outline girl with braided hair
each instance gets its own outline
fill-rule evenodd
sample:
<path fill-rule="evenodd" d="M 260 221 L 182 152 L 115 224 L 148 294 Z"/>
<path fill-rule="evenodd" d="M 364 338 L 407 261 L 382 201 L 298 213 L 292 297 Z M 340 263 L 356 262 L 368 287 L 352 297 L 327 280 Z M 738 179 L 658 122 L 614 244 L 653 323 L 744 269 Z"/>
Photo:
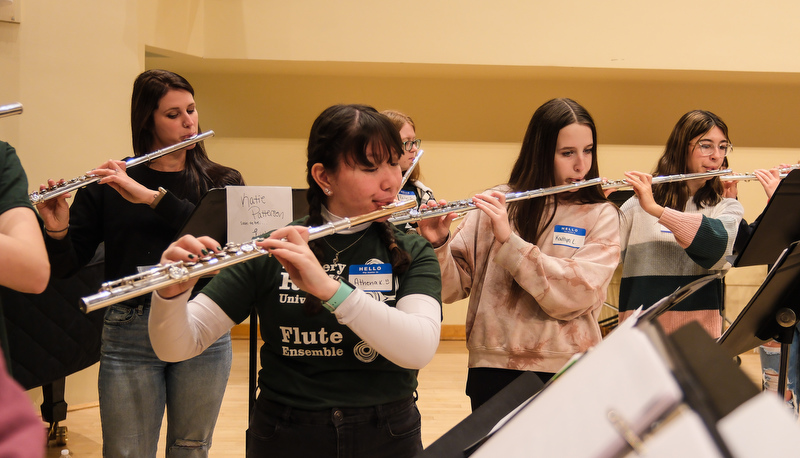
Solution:
<path fill-rule="evenodd" d="M 191 282 L 171 285 L 154 293 L 150 335 L 158 356 L 169 362 L 190 358 L 221 334 L 247 317 L 254 306 L 258 312 L 262 339 L 259 393 L 248 430 L 248 456 L 336 456 L 411 457 L 422 449 L 419 412 L 416 406 L 417 371 L 430 361 L 438 346 L 441 317 L 441 278 L 438 262 L 430 244 L 417 235 L 407 235 L 386 222 L 368 222 L 309 243 L 307 227 L 371 212 L 393 202 L 402 180 L 398 161 L 402 153 L 400 136 L 390 121 L 371 107 L 360 105 L 336 105 L 327 109 L 314 121 L 309 138 L 307 169 L 309 216 L 275 231 L 259 244 L 272 254 L 225 268 L 193 299 L 189 300 Z M 217 242 L 207 237 L 184 236 L 162 254 L 162 262 L 187 261 L 206 252 L 220 249 Z"/>

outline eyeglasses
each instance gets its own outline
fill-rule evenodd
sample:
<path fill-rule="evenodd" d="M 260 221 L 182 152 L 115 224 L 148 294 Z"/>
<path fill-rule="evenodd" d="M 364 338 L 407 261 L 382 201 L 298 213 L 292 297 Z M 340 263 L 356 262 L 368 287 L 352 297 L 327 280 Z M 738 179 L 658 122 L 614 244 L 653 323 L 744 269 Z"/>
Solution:
<path fill-rule="evenodd" d="M 405 151 L 409 151 L 410 152 L 414 147 L 419 148 L 421 144 L 422 139 L 415 139 L 417 140 L 409 141 L 405 141 L 402 143 L 404 152 Z"/>
<path fill-rule="evenodd" d="M 695 143 L 694 145 L 699 149 L 702 156 L 710 156 L 718 152 L 720 154 L 724 157 L 731 153 L 733 149 L 733 145 L 729 143 L 725 142 L 715 145 L 712 141 L 708 140 L 702 140 Z"/>

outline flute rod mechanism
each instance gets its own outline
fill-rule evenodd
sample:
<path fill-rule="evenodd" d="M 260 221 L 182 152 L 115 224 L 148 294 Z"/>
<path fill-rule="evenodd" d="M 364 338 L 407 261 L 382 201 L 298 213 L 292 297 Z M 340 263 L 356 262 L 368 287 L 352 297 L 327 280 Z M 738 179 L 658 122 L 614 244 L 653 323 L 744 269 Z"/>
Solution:
<path fill-rule="evenodd" d="M 720 177 L 721 180 L 726 181 L 752 181 L 758 179 L 755 173 L 749 173 L 745 174 L 732 174 Z M 787 167 L 783 167 L 778 169 L 780 179 L 786 178 L 790 172 L 796 169 L 800 168 L 800 164 L 795 164 Z"/>
<path fill-rule="evenodd" d="M 420 210 L 413 208 L 407 211 L 392 216 L 388 221 L 394 225 L 417 222 L 424 219 L 441 216 L 451 213 L 456 213 L 460 216 L 469 211 L 476 209 L 475 203 L 470 199 L 465 199 L 434 207 Z M 557 193 L 573 191 L 581 188 L 599 185 L 603 182 L 601 178 L 596 178 L 564 185 L 526 191 L 506 193 L 505 197 L 506 203 L 520 200 L 552 195 Z"/>
<path fill-rule="evenodd" d="M 101 180 L 102 176 L 88 174 L 62 182 L 41 191 L 35 191 L 29 194 L 30 202 L 35 205 Z M 214 131 L 210 130 L 178 143 L 138 157 L 132 158 L 126 161 L 126 168 L 134 167 L 143 163 L 149 162 L 167 154 L 177 151 L 204 140 L 207 138 L 214 136 Z"/>
<path fill-rule="evenodd" d="M 669 175 L 652 177 L 652 184 L 659 184 L 686 181 L 702 178 L 706 178 L 726 175 L 731 173 L 731 169 L 721 169 L 707 172 Z M 619 189 L 631 186 L 625 178 L 621 180 L 610 180 L 605 182 L 602 186 L 603 190 L 612 189 Z"/>
<path fill-rule="evenodd" d="M 15 115 L 20 115 L 23 111 L 23 107 L 21 103 L 15 103 L 11 104 L 0 106 L 0 118 Z"/>
<path fill-rule="evenodd" d="M 212 273 L 216 271 L 269 253 L 255 243 L 264 239 L 257 238 L 241 244 L 228 243 L 221 251 L 211 253 L 195 262 L 176 261 L 162 266 L 156 266 L 146 271 L 102 284 L 99 293 L 81 298 L 81 309 L 86 313 L 102 308 L 175 284 Z M 395 212 L 410 209 L 415 205 L 415 201 L 404 201 L 391 204 L 366 214 L 330 222 L 323 225 L 309 228 L 309 240 L 313 240 L 342 231 L 355 226 L 389 216 Z"/>

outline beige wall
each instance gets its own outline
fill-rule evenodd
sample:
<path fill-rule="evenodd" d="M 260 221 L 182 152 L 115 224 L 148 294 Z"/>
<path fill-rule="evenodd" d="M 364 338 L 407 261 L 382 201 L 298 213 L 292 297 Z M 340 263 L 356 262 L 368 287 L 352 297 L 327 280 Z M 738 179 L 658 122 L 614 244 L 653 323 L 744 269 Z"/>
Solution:
<path fill-rule="evenodd" d="M 20 0 L 20 24 L 0 22 L 0 103 L 23 102 L 24 115 L 0 120 L 0 137 L 16 145 L 33 187 L 47 178 L 74 178 L 110 157 L 121 158 L 130 153 L 128 109 L 132 79 L 144 68 L 163 67 L 182 73 L 195 85 L 203 128 L 218 133 L 207 145 L 214 159 L 242 170 L 249 184 L 304 187 L 304 141 L 313 118 L 328 104 L 352 101 L 405 111 L 416 119 L 426 154 L 420 165 L 425 181 L 442 199 L 459 199 L 505 180 L 533 109 L 551 97 L 570 96 L 587 106 L 598 124 L 601 173 L 615 179 L 628 169 L 650 170 L 675 120 L 690 108 L 714 110 L 728 122 L 736 149 L 730 159 L 735 169 L 745 171 L 800 159 L 795 129 L 800 98 L 800 61 L 796 56 L 800 32 L 793 22 L 800 12 L 800 4 L 787 0 L 763 4 L 679 0 L 658 5 L 634 1 L 585 2 L 501 1 L 410 1 L 398 3 L 366 1 L 134 0 L 65 2 Z M 763 277 L 763 267 L 733 271 L 727 281 L 734 310 L 747 300 Z M 94 373 L 68 380 L 68 401 L 77 405 L 92 397 Z M 754 219 L 766 202 L 757 183 L 740 184 L 748 219 Z M 464 323 L 464 303 L 444 306 L 446 324 Z"/>

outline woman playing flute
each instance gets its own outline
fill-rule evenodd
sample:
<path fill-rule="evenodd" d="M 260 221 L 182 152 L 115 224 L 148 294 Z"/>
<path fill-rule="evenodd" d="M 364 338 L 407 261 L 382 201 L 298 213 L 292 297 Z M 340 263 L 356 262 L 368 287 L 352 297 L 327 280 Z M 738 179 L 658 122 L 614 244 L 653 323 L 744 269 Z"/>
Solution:
<path fill-rule="evenodd" d="M 411 117 L 401 112 L 394 110 L 384 110 L 381 113 L 389 118 L 398 130 L 400 134 L 403 147 L 403 154 L 399 162 L 403 176 L 406 175 L 420 152 L 421 140 L 416 137 L 416 126 Z M 421 172 L 420 165 L 418 163 L 411 172 L 407 181 L 398 194 L 398 199 L 402 201 L 411 200 L 415 200 L 417 209 L 421 204 L 434 199 L 433 190 L 420 181 Z M 416 231 L 417 223 L 406 223 L 404 229 L 407 231 Z"/>
<path fill-rule="evenodd" d="M 419 221 L 420 233 L 434 245 L 442 270 L 444 302 L 470 297 L 466 325 L 469 366 L 466 390 L 474 410 L 526 371 L 533 371 L 545 383 L 576 353 L 583 352 L 601 340 L 598 316 L 606 295 L 608 285 L 619 261 L 619 214 L 617 208 L 606 199 L 599 185 L 551 196 L 505 203 L 505 193 L 563 185 L 598 177 L 596 128 L 593 119 L 581 105 L 570 99 L 554 99 L 539 107 L 531 118 L 520 152 L 507 184 L 475 196 L 473 200 L 480 211 L 470 212 L 451 236 L 449 229 L 454 214 Z"/>
<path fill-rule="evenodd" d="M 723 187 L 718 176 L 651 186 L 652 176 L 641 172 L 626 172 L 626 178 L 633 186 L 636 197 L 628 200 L 621 208 L 625 217 L 622 229 L 623 270 L 620 288 L 620 321 L 624 320 L 639 306 L 648 307 L 693 280 L 715 272 L 726 272 L 730 267 L 725 257 L 730 255 L 738 226 L 745 210 L 737 200 L 723 197 Z M 732 149 L 727 126 L 719 117 L 708 111 L 694 110 L 683 115 L 674 127 L 653 175 L 707 172 L 721 167 L 726 156 Z M 723 285 L 720 279 L 707 285 L 658 318 L 666 332 L 671 332 L 691 321 L 698 321 L 712 337 L 720 337 L 722 329 Z"/>
<path fill-rule="evenodd" d="M 194 299 L 189 299 L 188 282 L 169 286 L 154 293 L 150 329 L 154 348 L 163 360 L 178 361 L 193 357 L 256 309 L 264 342 L 260 352 L 259 393 L 248 429 L 248 457 L 410 457 L 421 451 L 421 419 L 415 400 L 417 372 L 431 360 L 438 346 L 441 316 L 441 280 L 438 263 L 430 245 L 416 234 L 405 234 L 388 222 L 368 222 L 309 243 L 307 225 L 312 226 L 370 213 L 394 201 L 400 187 L 402 144 L 396 127 L 372 107 L 360 105 L 335 105 L 323 111 L 313 123 L 308 142 L 307 172 L 309 216 L 293 225 L 276 230 L 259 245 L 269 250 L 272 257 L 259 257 L 221 270 Z M 161 262 L 186 261 L 207 251 L 220 249 L 211 238 L 184 236 L 165 250 Z"/>
<path fill-rule="evenodd" d="M 90 173 L 104 178 L 78 191 L 71 207 L 67 207 L 66 194 L 37 205 L 45 226 L 45 240 L 55 276 L 68 276 L 89 262 L 100 243 L 105 243 L 105 277 L 110 280 L 136 273 L 137 267 L 158 264 L 162 252 L 172 241 L 205 192 L 210 188 L 244 184 L 240 172 L 210 161 L 201 142 L 157 159 L 144 166 L 126 170 L 126 162 L 109 160 Z M 101 344 L 99 394 L 104 457 L 155 457 L 165 406 L 167 413 L 166 456 L 207 457 L 230 370 L 232 353 L 229 334 L 222 335 L 201 355 L 182 363 L 168 363 L 160 360 L 151 347 L 147 326 L 150 313 L 150 295 L 145 295 L 110 307 L 106 312 Z M 136 157 L 180 142 L 200 133 L 199 119 L 192 86 L 182 76 L 163 70 L 149 70 L 139 75 L 134 82 L 131 109 L 133 149 Z"/>

